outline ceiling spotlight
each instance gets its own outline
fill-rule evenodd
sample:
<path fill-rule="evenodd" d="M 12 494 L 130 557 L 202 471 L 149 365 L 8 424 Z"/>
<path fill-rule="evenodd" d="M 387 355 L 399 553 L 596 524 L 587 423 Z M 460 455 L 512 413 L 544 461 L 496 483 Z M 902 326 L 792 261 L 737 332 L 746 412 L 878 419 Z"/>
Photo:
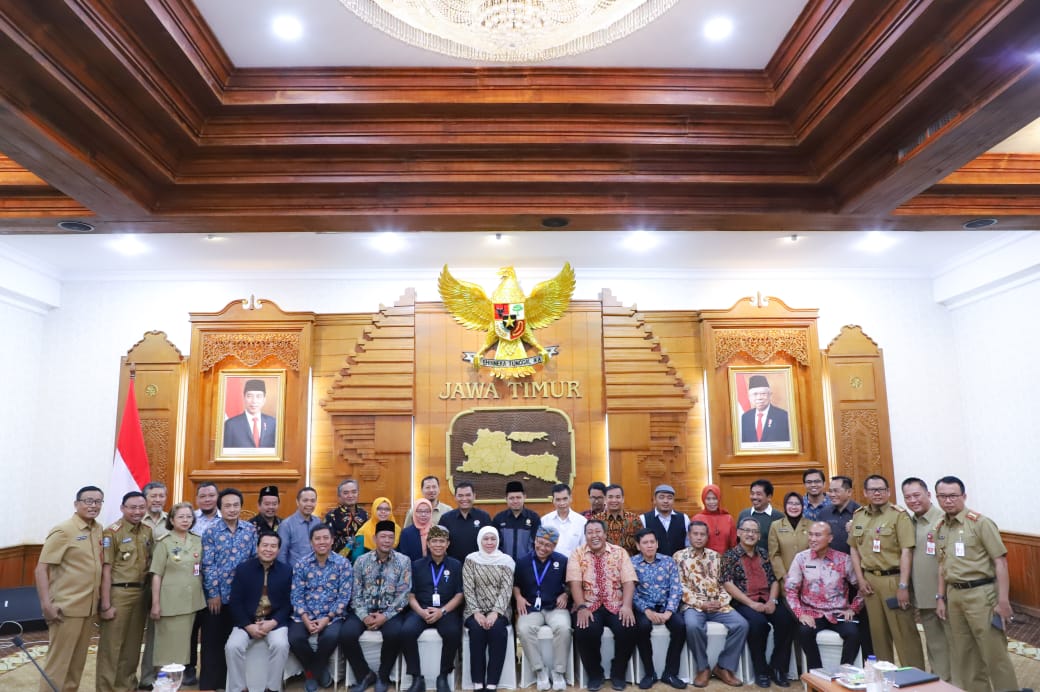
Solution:
<path fill-rule="evenodd" d="M 644 230 L 637 230 L 628 234 L 622 244 L 626 248 L 635 252 L 645 252 L 657 246 L 659 242 L 658 238 L 654 233 Z"/>
<path fill-rule="evenodd" d="M 148 252 L 150 248 L 133 235 L 121 235 L 108 242 L 108 246 L 114 250 L 126 256 L 135 256 Z"/>
<path fill-rule="evenodd" d="M 723 41 L 731 36 L 734 28 L 733 22 L 730 18 L 723 16 L 719 16 L 711 19 L 706 22 L 703 29 L 703 36 L 710 41 L 717 42 Z"/>
<path fill-rule="evenodd" d="M 857 243 L 856 248 L 865 252 L 878 253 L 886 250 L 896 244 L 897 240 L 895 236 L 876 230 L 867 233 L 861 241 Z"/>
<path fill-rule="evenodd" d="M 804 236 L 795 233 L 781 237 L 783 241 L 789 244 L 795 244 L 804 239 Z"/>
<path fill-rule="evenodd" d="M 990 227 L 998 224 L 998 220 L 993 218 L 980 218 L 971 220 L 963 224 L 963 228 L 968 229 L 980 229 Z"/>
<path fill-rule="evenodd" d="M 85 233 L 94 231 L 95 227 L 88 223 L 80 221 L 70 220 L 65 220 L 57 223 L 57 227 L 66 231 L 80 233 Z"/>
<path fill-rule="evenodd" d="M 299 19 L 294 16 L 288 15 L 279 15 L 274 18 L 271 23 L 271 30 L 274 35 L 280 39 L 287 42 L 296 41 L 302 37 L 303 31 L 303 27 Z"/>
<path fill-rule="evenodd" d="M 223 236 L 212 234 L 207 234 L 204 239 L 209 242 L 219 242 L 225 240 L 225 237 Z"/>
<path fill-rule="evenodd" d="M 369 244 L 372 248 L 385 254 L 392 254 L 401 251 L 406 247 L 406 243 L 404 239 L 400 234 L 393 232 L 383 232 L 377 234 L 370 239 Z"/>
<path fill-rule="evenodd" d="M 488 237 L 488 240 L 491 244 L 504 245 L 509 243 L 509 238 L 502 233 L 494 233 L 493 235 Z"/>

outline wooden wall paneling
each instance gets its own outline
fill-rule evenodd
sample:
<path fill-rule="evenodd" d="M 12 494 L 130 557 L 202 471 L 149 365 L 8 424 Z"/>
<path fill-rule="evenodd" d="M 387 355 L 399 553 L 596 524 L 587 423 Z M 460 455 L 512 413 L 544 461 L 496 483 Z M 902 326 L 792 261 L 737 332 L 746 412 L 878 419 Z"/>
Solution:
<path fill-rule="evenodd" d="M 362 503 L 368 503 L 378 496 L 388 497 L 393 504 L 395 516 L 403 521 L 411 495 L 412 449 L 411 425 L 415 394 L 415 372 L 420 360 L 415 347 L 415 291 L 408 288 L 392 307 L 380 306 L 378 313 L 368 316 L 359 336 L 352 342 L 331 385 L 319 402 L 332 427 L 336 478 L 350 476 L 359 479 Z M 327 482 L 333 492 L 335 484 L 331 478 Z"/>
<path fill-rule="evenodd" d="M 260 487 L 277 484 L 293 511 L 295 492 L 304 485 L 307 469 L 308 389 L 312 361 L 314 312 L 284 312 L 272 301 L 261 298 L 254 309 L 234 300 L 218 313 L 190 313 L 192 325 L 192 344 L 189 362 L 184 496 L 193 499 L 196 485 L 206 480 L 238 488 L 246 497 L 247 510 Z M 279 423 L 283 431 L 283 460 L 244 460 L 218 461 L 215 447 L 220 416 L 218 397 L 219 374 L 223 369 L 282 368 L 286 371 L 285 392 L 285 414 Z"/>
<path fill-rule="evenodd" d="M 734 513 L 749 505 L 748 484 L 758 478 L 768 478 L 775 486 L 774 505 L 787 489 L 801 489 L 801 472 L 808 468 L 827 468 L 826 428 L 822 382 L 823 370 L 816 325 L 818 310 L 790 308 L 776 297 L 767 297 L 764 301 L 747 296 L 725 310 L 704 310 L 700 312 L 702 323 L 702 344 L 707 382 L 709 419 L 714 481 L 723 489 L 723 507 Z M 739 365 L 791 365 L 798 411 L 799 452 L 790 454 L 736 454 L 734 450 L 728 367 Z"/>
<path fill-rule="evenodd" d="M 825 351 L 824 360 L 829 383 L 836 454 L 831 474 L 846 475 L 853 479 L 856 500 L 863 504 L 866 500 L 862 488 L 863 481 L 868 475 L 879 474 L 888 479 L 894 489 L 901 480 L 894 478 L 894 473 L 883 355 L 882 350 L 858 325 L 848 325 L 843 327 Z"/>
<path fill-rule="evenodd" d="M 1040 535 L 1002 531 L 1001 535 L 1008 551 L 1007 555 L 1010 586 L 1010 599 L 1016 608 L 1020 608 L 1034 617 L 1040 617 L 1040 579 L 1036 579 L 1040 571 Z"/>
<path fill-rule="evenodd" d="M 606 289 L 601 294 L 603 317 L 603 366 L 610 440 L 610 477 L 621 479 L 626 489 L 626 506 L 636 509 L 650 507 L 653 487 L 661 483 L 670 483 L 676 490 L 676 505 L 687 510 L 696 497 L 689 480 L 688 419 L 696 399 L 671 363 L 671 357 L 641 312 L 625 306 Z M 678 346 L 683 346 L 682 333 L 673 331 L 670 340 Z"/>
<path fill-rule="evenodd" d="M 4 589 L 31 586 L 35 585 L 34 572 L 43 546 L 38 544 L 23 544 L 23 545 L 0 548 L 0 589 Z"/>
<path fill-rule="evenodd" d="M 164 482 L 167 487 L 167 508 L 182 497 L 182 480 L 183 450 L 179 416 L 182 392 L 182 382 L 186 372 L 186 361 L 178 348 L 169 341 L 165 332 L 149 330 L 121 359 L 118 407 L 113 440 L 117 439 L 124 411 L 130 379 L 130 363 L 134 365 L 136 373 L 135 394 L 152 480 Z"/>

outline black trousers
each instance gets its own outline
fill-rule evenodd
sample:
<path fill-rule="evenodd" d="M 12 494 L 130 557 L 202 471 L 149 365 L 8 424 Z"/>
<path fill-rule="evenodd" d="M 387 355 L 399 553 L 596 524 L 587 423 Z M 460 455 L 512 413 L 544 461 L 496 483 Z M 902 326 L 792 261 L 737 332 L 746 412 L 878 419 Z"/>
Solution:
<path fill-rule="evenodd" d="M 470 671 L 473 684 L 477 690 L 487 685 L 498 685 L 504 665 L 507 642 L 507 631 L 508 621 L 499 614 L 492 627 L 486 630 L 478 624 L 473 615 L 466 619 L 465 625 L 469 633 L 470 661 Z"/>
<path fill-rule="evenodd" d="M 197 667 L 198 661 L 198 653 L 199 643 L 202 625 L 207 610 L 204 609 L 196 612 L 191 633 L 190 646 L 189 666 L 193 668 Z"/>
<path fill-rule="evenodd" d="M 592 613 L 593 617 L 588 626 L 583 629 L 578 627 L 576 613 L 572 618 L 574 644 L 577 649 L 581 661 L 590 680 L 602 680 L 604 672 L 600 648 L 604 628 L 608 628 L 613 632 L 615 649 L 614 658 L 611 664 L 611 678 L 621 680 L 625 678 L 627 665 L 635 647 L 637 632 L 636 626 L 627 627 L 623 626 L 618 616 L 602 606 Z"/>
<path fill-rule="evenodd" d="M 798 638 L 801 648 L 806 657 L 807 664 L 810 669 L 822 667 L 820 654 L 816 639 L 816 635 L 820 630 L 829 629 L 838 633 L 843 641 L 841 663 L 850 665 L 854 662 L 860 646 L 859 626 L 855 623 L 842 621 L 831 623 L 824 618 L 816 618 L 815 623 L 815 629 L 799 623 Z"/>
<path fill-rule="evenodd" d="M 201 655 L 201 667 L 199 671 L 199 689 L 206 690 L 215 690 L 225 687 L 227 675 L 227 668 L 224 648 L 233 628 L 231 613 L 229 606 L 225 603 L 218 614 L 214 614 L 207 608 L 203 610 Z"/>
<path fill-rule="evenodd" d="M 790 665 L 791 647 L 797 621 L 784 603 L 778 604 L 772 614 L 761 613 L 743 604 L 733 601 L 731 604 L 737 612 L 747 620 L 749 626 L 747 641 L 756 675 L 769 674 L 770 670 L 780 671 L 786 674 Z M 766 661 L 766 651 L 770 627 L 773 627 L 774 647 L 770 661 Z"/>
<path fill-rule="evenodd" d="M 345 619 L 340 629 L 340 643 L 355 675 L 359 681 L 372 672 L 361 650 L 360 637 L 366 630 L 365 624 L 354 613 L 350 613 Z M 408 611 L 403 611 L 385 622 L 380 629 L 383 638 L 378 675 L 383 682 L 389 681 L 390 673 L 397 658 L 401 654 L 404 617 Z"/>
<path fill-rule="evenodd" d="M 440 664 L 440 675 L 449 675 L 454 669 L 454 662 L 460 648 L 462 637 L 462 621 L 459 611 L 446 612 L 434 625 L 429 625 L 414 611 L 409 610 L 403 613 L 404 618 L 402 628 L 402 651 L 407 667 L 407 673 L 413 677 L 421 676 L 421 667 L 419 653 L 418 638 L 427 629 L 432 628 L 436 629 L 442 640 Z"/>
<path fill-rule="evenodd" d="M 317 649 L 312 649 L 309 640 L 309 632 L 303 622 L 290 622 L 288 633 L 289 648 L 303 668 L 314 676 L 320 678 L 323 671 L 327 668 L 329 660 L 339 644 L 340 640 L 340 634 L 343 621 L 337 621 L 329 623 L 318 636 Z"/>
<path fill-rule="evenodd" d="M 658 677 L 678 674 L 681 654 L 686 641 L 686 632 L 684 619 L 677 613 L 673 613 L 665 623 L 670 635 L 664 669 L 661 676 L 656 676 L 656 671 L 654 666 L 651 639 L 653 624 L 643 611 L 635 612 L 638 635 L 637 642 L 638 651 L 646 673 Z"/>

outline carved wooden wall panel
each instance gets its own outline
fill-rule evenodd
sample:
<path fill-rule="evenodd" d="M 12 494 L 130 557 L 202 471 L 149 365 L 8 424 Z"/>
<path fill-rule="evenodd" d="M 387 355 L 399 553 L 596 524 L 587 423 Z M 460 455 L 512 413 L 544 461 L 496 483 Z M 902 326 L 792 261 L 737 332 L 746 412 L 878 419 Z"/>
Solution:
<path fill-rule="evenodd" d="M 307 419 L 309 378 L 311 367 L 314 312 L 284 312 L 272 301 L 262 298 L 250 307 L 238 300 L 230 302 L 222 311 L 211 313 L 192 313 L 192 348 L 189 362 L 184 497 L 193 499 L 196 485 L 204 481 L 213 481 L 219 485 L 236 487 L 245 494 L 245 509 L 254 509 L 258 488 L 272 483 L 279 486 L 283 497 L 282 515 L 295 510 L 294 495 L 305 481 L 307 470 Z M 224 369 L 242 370 L 249 368 L 285 370 L 284 415 L 278 423 L 282 430 L 283 442 L 281 458 L 218 459 L 216 446 L 218 425 L 223 425 L 224 414 L 218 399 L 220 375 Z"/>
<path fill-rule="evenodd" d="M 822 380 L 823 369 L 816 326 L 818 312 L 814 309 L 792 309 L 773 296 L 762 300 L 743 298 L 727 310 L 701 310 L 704 362 L 709 364 L 706 374 L 714 481 L 723 489 L 723 506 L 732 513 L 748 506 L 749 484 L 758 478 L 769 478 L 775 486 L 774 505 L 787 490 L 802 489 L 801 475 L 805 468 L 828 468 L 828 454 Z M 729 368 L 735 366 L 759 366 L 764 365 L 790 366 L 792 370 L 799 445 L 796 452 L 777 454 L 737 454 L 735 450 Z"/>
<path fill-rule="evenodd" d="M 133 362 L 136 372 L 135 393 L 152 480 L 164 482 L 168 489 L 167 506 L 172 505 L 182 482 L 178 461 L 184 451 L 178 447 L 179 416 L 183 379 L 186 373 L 186 362 L 179 349 L 168 340 L 165 332 L 149 331 L 121 360 L 119 398 L 114 439 L 118 434 L 118 428 L 123 415 L 129 383 L 129 364 Z"/>
<path fill-rule="evenodd" d="M 853 478 L 856 500 L 863 502 L 862 481 L 869 474 L 881 474 L 894 486 L 901 480 L 893 478 L 893 464 L 882 349 L 858 326 L 848 324 L 829 345 L 824 357 L 828 374 L 833 419 L 835 423 L 836 472 Z"/>
<path fill-rule="evenodd" d="M 382 307 L 373 315 L 327 316 L 319 320 L 318 377 L 313 388 L 316 401 L 312 433 L 315 439 L 321 438 L 319 455 L 312 452 L 312 483 L 318 491 L 320 507 L 330 507 L 335 504 L 336 487 L 342 478 L 353 477 L 359 481 L 361 502 L 366 503 L 379 496 L 390 497 L 399 520 L 403 520 L 411 495 L 411 418 L 415 396 L 415 292 L 410 288 L 392 307 Z"/>

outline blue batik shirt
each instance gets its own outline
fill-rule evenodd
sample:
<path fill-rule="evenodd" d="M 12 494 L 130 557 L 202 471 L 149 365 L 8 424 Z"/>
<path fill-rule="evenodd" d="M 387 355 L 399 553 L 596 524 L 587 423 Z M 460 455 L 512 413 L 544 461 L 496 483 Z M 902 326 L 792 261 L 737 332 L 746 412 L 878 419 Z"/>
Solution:
<path fill-rule="evenodd" d="M 327 616 L 331 622 L 342 619 L 346 614 L 353 590 L 353 571 L 349 561 L 341 555 L 334 553 L 328 555 L 324 566 L 320 566 L 317 555 L 311 553 L 297 562 L 293 569 L 292 585 L 290 597 L 294 621 L 301 621 L 304 614 L 313 622 Z"/>
<path fill-rule="evenodd" d="M 256 555 L 257 534 L 255 526 L 247 521 L 238 520 L 234 532 L 229 528 L 227 522 L 221 520 L 206 531 L 202 538 L 203 551 L 202 558 L 202 570 L 204 593 L 207 599 L 219 596 L 222 603 L 226 604 L 230 601 L 231 587 L 235 568 L 243 561 Z"/>
<path fill-rule="evenodd" d="M 388 619 L 393 617 L 406 607 L 412 587 L 412 564 L 406 555 L 392 550 L 385 561 L 379 562 L 377 551 L 368 552 L 358 558 L 354 565 L 354 583 L 352 607 L 356 615 L 362 619 L 375 612 L 382 612 Z"/>
<path fill-rule="evenodd" d="M 674 613 L 678 612 L 681 595 L 681 585 L 677 566 L 673 558 L 663 555 L 656 555 L 653 562 L 646 562 L 640 553 L 631 558 L 638 580 L 633 597 L 633 604 L 638 612 L 649 610 L 667 611 Z"/>

